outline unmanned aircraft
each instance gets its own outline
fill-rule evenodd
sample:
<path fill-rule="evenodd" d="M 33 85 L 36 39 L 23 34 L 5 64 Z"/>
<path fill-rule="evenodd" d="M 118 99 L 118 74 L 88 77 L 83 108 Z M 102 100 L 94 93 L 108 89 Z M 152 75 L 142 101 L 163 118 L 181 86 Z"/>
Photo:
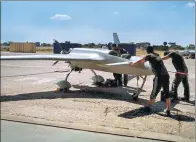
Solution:
<path fill-rule="evenodd" d="M 66 89 L 68 90 L 71 86 L 71 85 L 68 81 L 69 74 L 73 71 L 77 71 L 81 72 L 84 69 L 90 69 L 93 73 L 94 83 L 100 83 L 104 81 L 104 78 L 101 76 L 96 74 L 95 70 L 114 73 L 125 74 L 131 75 L 133 78 L 137 77 L 137 84 L 140 77 L 142 78 L 143 82 L 140 88 L 139 86 L 137 90 L 133 95 L 133 98 L 138 98 L 139 93 L 140 94 L 145 82 L 148 75 L 153 75 L 153 73 L 150 65 L 149 62 L 147 62 L 133 66 L 130 66 L 130 64 L 136 62 L 142 58 L 137 56 L 133 56 L 129 59 L 122 58 L 117 56 L 110 55 L 111 50 L 107 49 L 100 49 L 78 48 L 74 48 L 68 52 L 63 51 L 62 47 L 61 48 L 62 50 L 61 54 L 55 54 L 33 55 L 28 55 L 6 56 L 1 56 L 1 60 L 50 60 L 57 61 L 53 64 L 55 64 L 59 61 L 63 61 L 70 64 L 71 69 L 69 73 L 68 73 L 66 77 L 62 84 L 58 86 L 62 89 Z M 119 44 L 119 40 L 117 34 L 113 32 L 114 43 Z M 55 40 L 56 44 L 57 42 L 60 47 L 60 44 Z"/>

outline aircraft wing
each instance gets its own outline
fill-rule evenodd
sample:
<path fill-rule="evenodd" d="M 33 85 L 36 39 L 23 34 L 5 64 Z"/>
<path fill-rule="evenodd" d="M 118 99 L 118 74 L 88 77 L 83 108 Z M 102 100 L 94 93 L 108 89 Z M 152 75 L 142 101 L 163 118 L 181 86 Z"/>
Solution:
<path fill-rule="evenodd" d="M 134 56 L 132 57 L 131 57 L 130 61 L 121 62 L 115 63 L 111 63 L 105 65 L 109 66 L 116 66 L 129 65 L 132 63 L 134 63 L 143 58 L 141 57 Z"/>
<path fill-rule="evenodd" d="M 1 60 L 46 60 L 63 61 L 89 61 L 87 60 L 96 61 L 103 61 L 104 59 L 99 56 L 91 55 L 84 55 L 76 54 L 78 55 L 71 54 L 73 55 L 69 54 L 51 54 L 47 55 L 49 54 L 45 54 L 43 55 L 17 55 L 11 56 L 13 55 L 5 56 L 1 56 Z"/>
<path fill-rule="evenodd" d="M 125 74 L 140 75 L 138 76 L 143 75 L 153 75 L 153 73 L 150 65 L 149 62 L 144 62 L 146 63 L 139 64 L 132 66 L 130 66 L 130 63 L 133 63 L 137 61 L 125 61 L 127 62 L 111 63 L 105 65 L 112 70 L 114 70 L 119 73 Z"/>
<path fill-rule="evenodd" d="M 115 63 L 105 64 L 108 66 L 115 66 L 128 65 L 133 62 L 117 62 L 119 63 Z"/>

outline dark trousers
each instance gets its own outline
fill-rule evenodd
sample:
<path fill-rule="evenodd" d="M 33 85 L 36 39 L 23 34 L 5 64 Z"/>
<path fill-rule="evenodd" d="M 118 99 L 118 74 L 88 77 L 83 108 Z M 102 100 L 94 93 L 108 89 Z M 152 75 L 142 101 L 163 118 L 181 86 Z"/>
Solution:
<path fill-rule="evenodd" d="M 117 86 L 122 86 L 122 74 L 113 73 L 114 78 L 117 84 Z"/>
<path fill-rule="evenodd" d="M 156 97 L 160 91 L 162 86 L 163 89 L 163 92 L 166 99 L 169 98 L 170 98 L 169 87 L 169 77 L 170 79 L 169 75 L 162 75 L 160 76 L 155 76 L 155 78 L 153 80 L 153 87 L 150 97 L 150 99 L 156 99 Z"/>
<path fill-rule="evenodd" d="M 127 86 L 128 80 L 128 75 L 126 74 L 124 74 L 124 78 L 123 82 L 124 86 Z"/>
<path fill-rule="evenodd" d="M 184 88 L 184 97 L 187 99 L 189 99 L 190 95 L 189 85 L 188 78 L 186 75 L 182 75 L 176 74 L 175 77 L 174 81 L 173 79 L 172 87 L 172 91 L 174 94 L 173 98 L 174 97 L 177 97 L 178 95 L 177 91 L 178 87 L 182 81 L 182 83 Z"/>
<path fill-rule="evenodd" d="M 128 80 L 128 75 L 126 74 L 124 74 L 124 78 L 123 82 L 124 86 L 127 86 Z M 121 57 L 123 58 L 130 59 L 131 57 L 131 55 L 129 54 L 124 54 L 122 53 Z"/>

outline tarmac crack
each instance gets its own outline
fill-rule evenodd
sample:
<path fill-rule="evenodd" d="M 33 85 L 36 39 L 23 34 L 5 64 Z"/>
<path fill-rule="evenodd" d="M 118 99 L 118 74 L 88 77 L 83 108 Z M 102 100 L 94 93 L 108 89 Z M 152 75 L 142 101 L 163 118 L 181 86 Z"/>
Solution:
<path fill-rule="evenodd" d="M 181 118 L 178 114 L 178 110 L 177 112 L 178 120 L 178 132 L 180 136 L 181 123 Z"/>
<path fill-rule="evenodd" d="M 106 117 L 109 111 L 109 107 L 106 107 L 105 112 L 104 110 L 105 117 Z"/>
<path fill-rule="evenodd" d="M 100 104 L 102 102 L 93 101 L 83 100 L 79 100 L 74 98 L 72 101 L 75 102 L 88 103 Z"/>

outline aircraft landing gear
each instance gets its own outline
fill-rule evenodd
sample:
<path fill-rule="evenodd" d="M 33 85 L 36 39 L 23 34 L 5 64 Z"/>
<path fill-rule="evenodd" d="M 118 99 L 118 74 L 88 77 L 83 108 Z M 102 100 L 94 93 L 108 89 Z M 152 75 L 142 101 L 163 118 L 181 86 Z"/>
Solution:
<path fill-rule="evenodd" d="M 56 83 L 59 87 L 58 90 L 65 92 L 68 92 L 71 87 L 71 84 L 67 81 L 69 76 L 71 73 L 71 72 L 75 70 L 75 68 L 72 68 L 71 70 L 66 76 L 65 80 L 60 81 Z M 92 78 L 94 84 L 98 85 L 103 82 L 104 82 L 104 78 L 101 76 L 96 74 L 94 70 L 91 69 L 92 73 L 93 71 L 94 76 Z"/>
<path fill-rule="evenodd" d="M 71 88 L 71 85 L 67 80 L 69 76 L 74 69 L 73 67 L 71 70 L 66 76 L 65 80 L 62 80 L 56 83 L 60 88 L 58 89 L 61 91 L 66 92 L 70 89 L 68 88 Z"/>
<path fill-rule="evenodd" d="M 96 86 L 101 86 L 101 82 L 102 84 L 104 82 L 104 78 L 101 76 L 96 74 L 94 70 L 91 69 L 91 71 L 92 71 L 94 75 L 91 79 L 93 80 L 93 84 L 98 85 Z"/>
<path fill-rule="evenodd" d="M 137 92 L 132 95 L 133 100 L 136 101 L 138 100 L 138 97 L 142 90 L 147 78 L 147 76 L 142 77 L 142 76 L 137 76 L 137 88 Z M 143 82 L 140 88 L 139 86 L 138 88 L 139 84 L 138 86 L 139 77 L 141 77 L 143 80 Z"/>

